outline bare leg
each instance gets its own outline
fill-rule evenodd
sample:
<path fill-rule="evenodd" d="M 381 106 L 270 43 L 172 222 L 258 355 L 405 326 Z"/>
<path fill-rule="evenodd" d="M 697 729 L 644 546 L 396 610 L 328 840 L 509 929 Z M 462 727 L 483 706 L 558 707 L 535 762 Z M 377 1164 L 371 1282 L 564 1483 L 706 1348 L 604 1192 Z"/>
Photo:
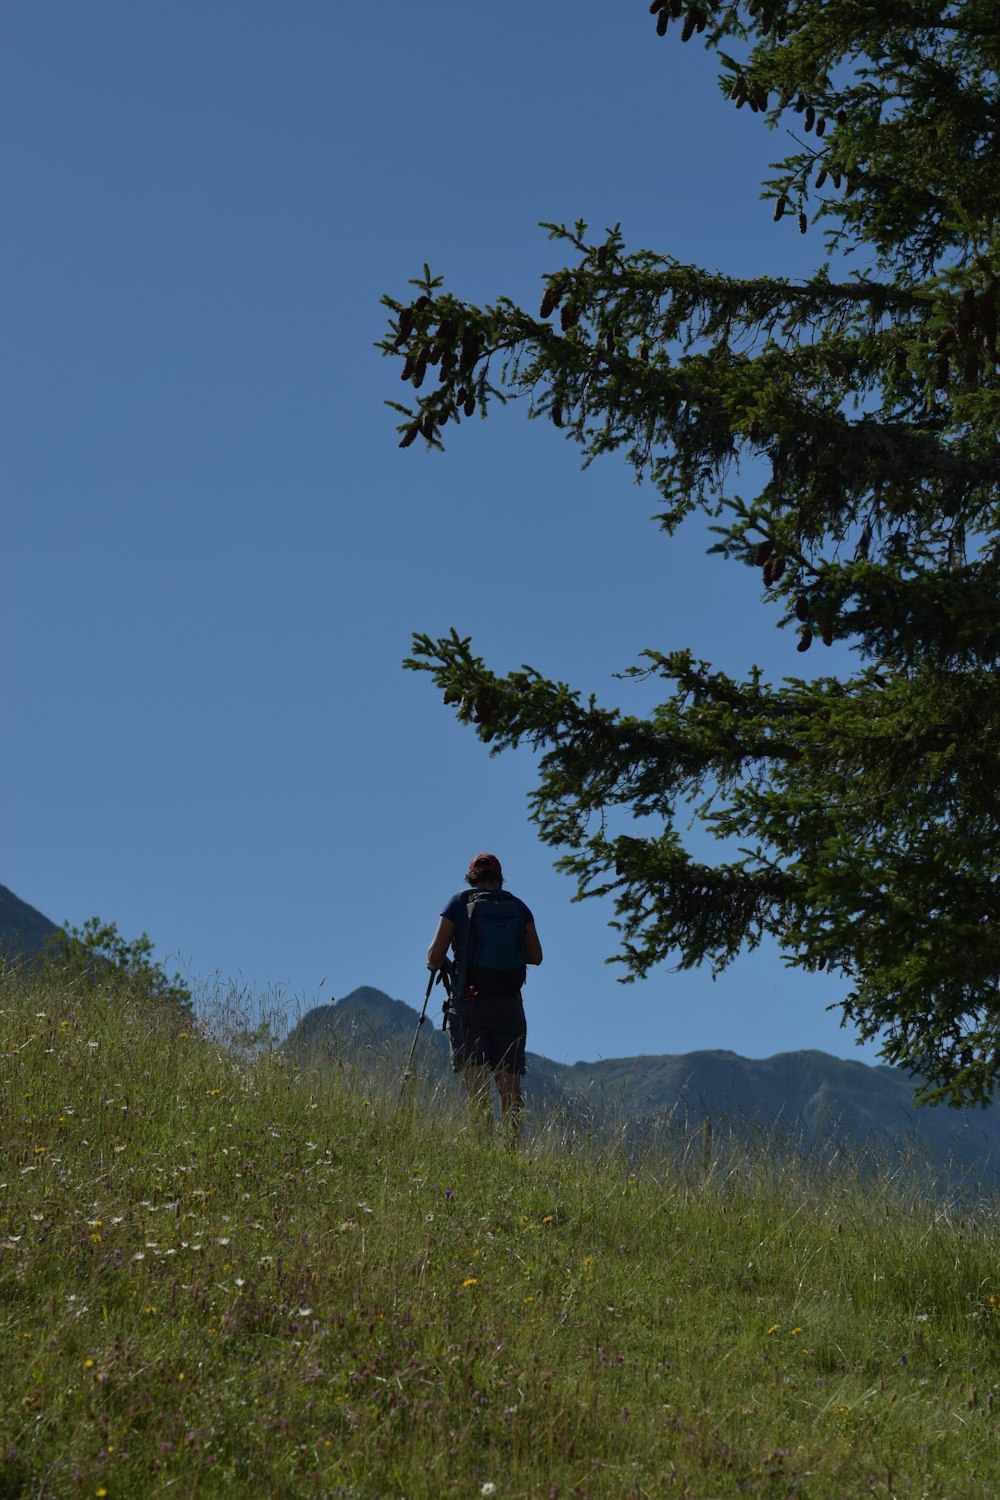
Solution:
<path fill-rule="evenodd" d="M 500 1104 L 501 1130 L 507 1143 L 515 1149 L 520 1142 L 523 1107 L 523 1097 L 520 1086 L 520 1076 L 516 1073 L 497 1068 L 493 1075 L 496 1082 Z"/>
<path fill-rule="evenodd" d="M 462 1076 L 466 1085 L 471 1119 L 477 1133 L 483 1139 L 488 1139 L 492 1131 L 493 1122 L 490 1068 L 486 1065 L 469 1064 L 463 1069 Z"/>

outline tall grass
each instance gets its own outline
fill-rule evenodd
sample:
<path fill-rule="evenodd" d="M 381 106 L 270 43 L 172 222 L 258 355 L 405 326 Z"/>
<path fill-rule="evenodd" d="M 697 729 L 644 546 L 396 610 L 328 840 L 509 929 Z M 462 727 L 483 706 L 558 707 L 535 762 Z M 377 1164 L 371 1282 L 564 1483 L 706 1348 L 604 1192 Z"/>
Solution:
<path fill-rule="evenodd" d="M 689 1497 L 994 1497 L 999 1493 L 1000 1271 L 994 1210 L 958 1208 L 866 1160 L 804 1158 L 749 1133 L 661 1141 L 639 1153 L 567 1118 L 538 1122 L 520 1154 L 477 1141 L 456 1093 L 412 1087 L 399 1107 L 396 1076 L 377 1079 L 341 1058 L 324 1070 L 298 1069 L 220 1012 L 203 1028 L 119 985 L 84 989 L 5 971 L 0 977 L 4 1143 L 0 1187 L 0 1497 L 305 1496 Z"/>

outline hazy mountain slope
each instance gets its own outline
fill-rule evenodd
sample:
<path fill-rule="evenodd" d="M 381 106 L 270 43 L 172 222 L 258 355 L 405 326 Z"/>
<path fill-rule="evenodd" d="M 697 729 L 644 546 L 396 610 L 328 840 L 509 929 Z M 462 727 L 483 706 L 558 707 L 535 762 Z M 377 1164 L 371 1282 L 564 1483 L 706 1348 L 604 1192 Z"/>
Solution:
<path fill-rule="evenodd" d="M 23 958 L 35 955 L 40 951 L 46 938 L 58 930 L 57 925 L 31 906 L 24 902 L 6 887 L 0 885 L 0 949 L 10 957 Z"/>

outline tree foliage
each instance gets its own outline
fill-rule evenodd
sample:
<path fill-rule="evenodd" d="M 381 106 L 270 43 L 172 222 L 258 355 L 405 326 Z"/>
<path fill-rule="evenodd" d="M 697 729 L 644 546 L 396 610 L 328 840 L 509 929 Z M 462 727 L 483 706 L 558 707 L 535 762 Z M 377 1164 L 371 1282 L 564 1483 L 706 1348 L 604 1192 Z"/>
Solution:
<path fill-rule="evenodd" d="M 547 274 L 537 315 L 503 297 L 482 309 L 449 294 L 426 267 L 409 302 L 386 297 L 392 320 L 382 349 L 399 360 L 416 399 L 401 411 L 401 443 L 440 446 L 442 429 L 517 395 L 579 445 L 586 461 L 616 451 L 660 492 L 659 524 L 669 535 L 693 511 L 713 517 L 717 553 L 760 572 L 763 599 L 801 653 L 842 641 L 856 648 L 858 669 L 768 683 L 757 670 L 735 681 L 686 650 L 649 650 L 631 671 L 663 680 L 663 702 L 644 718 L 605 708 L 530 669 L 495 675 L 462 637 L 417 638 L 409 666 L 429 671 L 457 712 L 495 752 L 527 740 L 542 753 L 531 814 L 583 895 L 613 894 L 627 978 L 663 961 L 720 968 L 770 933 L 792 965 L 844 976 L 843 1016 L 920 1079 L 920 1097 L 958 1103 L 990 1099 L 1000 1071 L 1000 701 L 998 697 L 1000 525 L 997 317 L 1000 274 L 1000 20 L 994 0 L 714 0 L 686 9 L 674 0 L 653 0 L 650 46 L 700 38 L 719 55 L 722 92 L 737 111 L 787 130 L 794 145 L 763 186 L 779 232 L 820 232 L 829 258 L 805 281 L 729 277 L 646 250 L 629 251 L 618 228 L 592 238 L 584 225 L 546 225 L 567 261 Z M 677 829 L 693 808 L 705 828 L 740 847 L 736 859 L 694 860 Z M 621 833 L 617 809 L 641 816 L 634 833 Z"/>
<path fill-rule="evenodd" d="M 85 986 L 106 983 L 109 979 L 125 982 L 154 1002 L 172 1004 L 193 1015 L 192 992 L 179 975 L 169 976 L 161 965 L 153 960 L 154 943 L 145 933 L 131 942 L 121 936 L 115 923 L 107 923 L 93 916 L 80 928 L 66 924 L 46 940 L 43 957 L 46 963 L 57 971 L 62 980 Z"/>

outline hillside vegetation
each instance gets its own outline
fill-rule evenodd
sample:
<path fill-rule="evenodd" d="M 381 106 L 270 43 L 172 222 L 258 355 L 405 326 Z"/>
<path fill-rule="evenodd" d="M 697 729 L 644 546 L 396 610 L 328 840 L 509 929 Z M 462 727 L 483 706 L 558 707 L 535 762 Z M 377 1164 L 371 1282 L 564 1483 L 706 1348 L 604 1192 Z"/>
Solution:
<path fill-rule="evenodd" d="M 0 1365 L 0 1495 L 11 1497 L 287 1496 L 708 1497 L 994 1497 L 1000 1487 L 996 1395 L 1000 1382 L 1000 1291 L 995 1212 L 922 1195 L 876 1163 L 776 1154 L 762 1138 L 681 1137 L 638 1160 L 557 1118 L 543 1124 L 520 1155 L 474 1139 L 455 1093 L 411 1087 L 400 1106 L 395 1078 L 358 1075 L 348 1060 L 321 1075 L 231 1039 L 254 1028 L 219 1005 L 203 1025 L 117 980 L 30 979 L 9 968 L 0 973 L 4 1146 L 0 1232 L 4 1361 Z"/>

